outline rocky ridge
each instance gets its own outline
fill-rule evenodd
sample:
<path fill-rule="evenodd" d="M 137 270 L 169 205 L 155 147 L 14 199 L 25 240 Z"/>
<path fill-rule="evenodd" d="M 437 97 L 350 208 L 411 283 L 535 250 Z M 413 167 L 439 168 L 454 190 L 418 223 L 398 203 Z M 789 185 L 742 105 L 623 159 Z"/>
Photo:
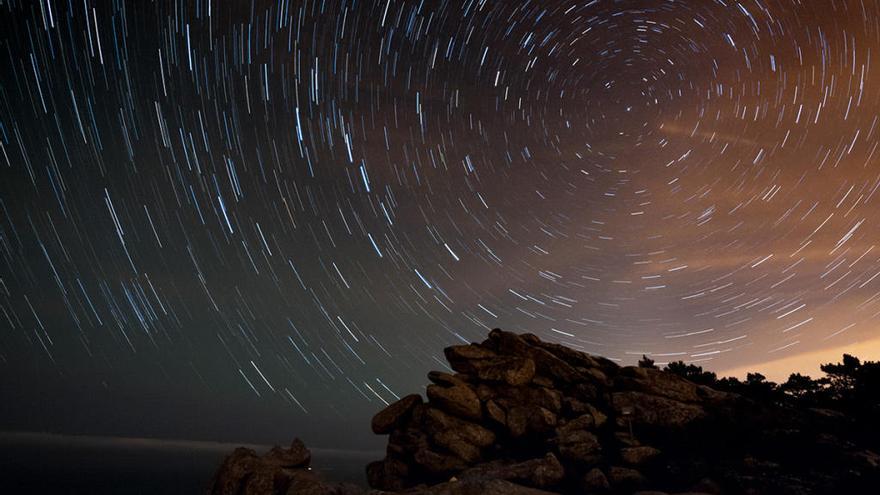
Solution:
<path fill-rule="evenodd" d="M 621 367 L 612 361 L 544 341 L 531 334 L 520 335 L 495 329 L 482 343 L 449 347 L 443 350 L 453 373 L 434 371 L 428 374 L 427 400 L 410 394 L 376 414 L 372 422 L 373 432 L 389 436 L 386 457 L 366 466 L 370 492 L 355 486 L 323 483 L 308 471 L 307 449 L 296 441 L 290 450 L 274 449 L 262 457 L 240 448 L 224 462 L 209 492 L 218 495 L 310 494 L 343 495 L 388 493 L 482 495 L 508 493 L 513 495 L 628 493 L 653 494 L 869 493 L 880 481 L 880 456 L 857 445 L 846 433 L 845 420 L 823 411 L 787 410 L 693 383 L 674 374 L 649 367 Z"/>

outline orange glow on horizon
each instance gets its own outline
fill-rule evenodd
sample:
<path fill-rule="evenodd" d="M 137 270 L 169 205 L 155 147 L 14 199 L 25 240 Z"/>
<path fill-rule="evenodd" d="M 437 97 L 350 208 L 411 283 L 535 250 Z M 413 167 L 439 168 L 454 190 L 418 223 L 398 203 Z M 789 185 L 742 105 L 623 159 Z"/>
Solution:
<path fill-rule="evenodd" d="M 743 378 L 750 372 L 759 372 L 767 377 L 767 379 L 778 383 L 786 381 L 791 373 L 800 373 L 815 378 L 823 376 L 819 366 L 828 363 L 837 363 L 841 361 L 843 353 L 850 354 L 859 358 L 863 361 L 873 361 L 880 360 L 880 338 L 868 340 L 804 353 L 760 363 L 729 368 L 715 371 L 719 377 L 732 376 Z"/>

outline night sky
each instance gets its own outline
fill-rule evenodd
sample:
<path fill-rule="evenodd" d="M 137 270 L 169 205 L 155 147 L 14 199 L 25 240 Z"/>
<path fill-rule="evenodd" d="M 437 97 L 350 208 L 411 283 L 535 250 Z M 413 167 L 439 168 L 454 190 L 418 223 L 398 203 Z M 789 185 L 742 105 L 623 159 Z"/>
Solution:
<path fill-rule="evenodd" d="M 428 369 L 444 369 L 443 346 L 481 339 L 493 327 L 525 332 L 630 364 L 645 353 L 660 363 L 682 359 L 719 371 L 873 339 L 880 309 L 880 111 L 880 3 L 873 0 L 667 0 L 663 1 L 373 0 L 184 1 L 0 0 L 0 401 L 0 429 L 286 442 L 296 433 L 317 444 L 366 444 L 369 416 L 399 396 L 421 390 Z"/>

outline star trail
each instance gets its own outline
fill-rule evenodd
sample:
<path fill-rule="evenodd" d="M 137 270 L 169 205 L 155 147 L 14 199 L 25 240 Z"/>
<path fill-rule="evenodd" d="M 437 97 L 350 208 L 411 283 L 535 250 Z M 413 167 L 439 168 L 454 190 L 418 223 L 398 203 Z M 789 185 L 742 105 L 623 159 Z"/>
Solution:
<path fill-rule="evenodd" d="M 680 359 L 718 370 L 872 338 L 880 309 L 878 120 L 880 116 L 880 4 L 872 0 L 591 0 L 380 0 L 178 1 L 0 0 L 0 368 L 6 388 L 39 397 L 72 384 L 114 390 L 122 396 L 150 395 L 173 409 L 167 389 L 258 404 L 291 417 L 364 417 L 422 385 L 426 370 L 443 366 L 442 347 L 479 339 L 492 327 L 528 333 L 631 364 L 644 353 L 661 363 Z"/>

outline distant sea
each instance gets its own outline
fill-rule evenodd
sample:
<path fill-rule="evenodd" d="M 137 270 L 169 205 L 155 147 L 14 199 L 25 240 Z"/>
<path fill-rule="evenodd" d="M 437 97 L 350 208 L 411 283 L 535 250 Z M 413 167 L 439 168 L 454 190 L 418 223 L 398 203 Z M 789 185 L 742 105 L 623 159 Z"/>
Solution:
<path fill-rule="evenodd" d="M 241 444 L 125 438 L 74 436 L 34 433 L 0 432 L 0 492 L 12 494 L 118 494 L 122 495 L 145 494 L 203 494 L 224 457 Z M 381 458 L 384 453 L 323 449 L 311 449 L 313 457 L 312 466 L 325 480 L 349 482 L 365 486 L 364 466 L 370 461 Z M 262 445 L 243 445 L 262 453 L 271 447 Z"/>

